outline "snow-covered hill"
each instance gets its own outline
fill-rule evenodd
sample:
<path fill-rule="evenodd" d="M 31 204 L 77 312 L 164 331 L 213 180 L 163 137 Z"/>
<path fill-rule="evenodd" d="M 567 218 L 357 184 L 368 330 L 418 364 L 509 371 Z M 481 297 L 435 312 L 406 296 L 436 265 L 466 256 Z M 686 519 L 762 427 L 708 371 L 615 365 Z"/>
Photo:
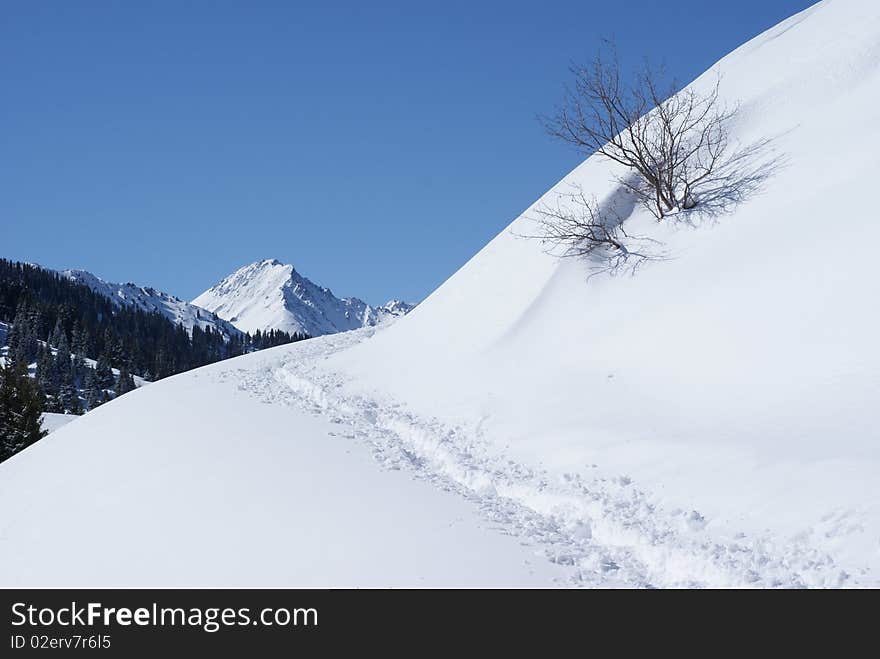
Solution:
<path fill-rule="evenodd" d="M 549 256 L 536 241 L 518 237 L 537 233 L 529 209 L 403 320 L 355 348 L 332 357 L 324 368 L 345 374 L 347 395 L 378 396 L 406 407 L 409 413 L 463 429 L 486 453 L 547 471 L 545 494 L 495 486 L 498 492 L 563 515 L 584 515 L 596 541 L 632 546 L 633 558 L 649 564 L 658 584 L 675 573 L 698 582 L 707 577 L 691 560 L 676 556 L 663 539 L 670 530 L 720 550 L 706 565 L 722 569 L 742 547 L 770 546 L 788 561 L 804 583 L 880 584 L 880 427 L 876 420 L 880 393 L 880 288 L 875 253 L 880 241 L 880 224 L 869 189 L 880 174 L 880 4 L 876 0 L 826 0 L 768 30 L 719 61 L 722 97 L 743 107 L 733 137 L 744 142 L 777 135 L 776 147 L 788 162 L 760 194 L 729 214 L 699 227 L 660 223 L 640 210 L 627 220 L 629 232 L 663 241 L 670 256 L 631 275 L 593 275 L 588 262 Z M 615 171 L 607 160 L 592 156 L 542 198 L 551 204 L 575 182 L 601 201 L 616 192 Z M 603 519 L 618 516 L 600 483 L 623 482 L 641 501 L 641 513 L 662 525 L 639 538 L 632 520 L 610 532 Z M 815 551 L 828 569 L 824 578 L 796 557 L 804 547 Z M 693 84 L 704 89 L 716 81 L 711 70 Z M 751 578 L 755 584 L 773 585 L 757 566 Z M 586 496 L 575 496 L 571 482 L 583 483 Z M 749 582 L 744 572 L 733 583 Z"/>
<path fill-rule="evenodd" d="M 827 0 L 763 33 L 720 61 L 723 95 L 744 108 L 734 137 L 746 141 L 774 134 L 789 163 L 760 195 L 716 222 L 696 228 L 661 224 L 638 211 L 627 220 L 633 231 L 663 241 L 670 258 L 645 265 L 636 275 L 594 275 L 585 261 L 557 259 L 523 236 L 534 233 L 529 210 L 407 316 L 390 325 L 336 334 L 222 362 L 141 388 L 73 422 L 0 466 L 0 498 L 9 503 L 0 519 L 2 585 L 468 585 L 476 583 L 656 586 L 880 586 L 880 432 L 876 410 L 880 394 L 876 252 L 880 231 L 869 190 L 880 171 L 880 5 L 873 0 Z M 544 197 L 551 202 L 574 181 L 601 199 L 615 193 L 615 171 L 593 156 Z M 116 520 L 82 532 L 82 518 Z M 712 84 L 711 73 L 693 84 Z"/>
<path fill-rule="evenodd" d="M 405 315 L 413 306 L 395 299 L 379 307 L 373 307 L 357 298 L 337 298 L 330 289 L 318 286 L 297 272 L 292 265 L 285 265 L 274 259 L 267 259 L 242 267 L 193 300 L 193 304 L 206 309 L 229 321 L 243 331 L 278 329 L 293 333 L 298 332 L 316 336 L 372 326 L 390 318 Z"/>
<path fill-rule="evenodd" d="M 535 546 L 499 532 L 465 499 L 413 478 L 405 471 L 381 471 L 372 457 L 376 452 L 351 440 L 350 430 L 328 417 L 317 417 L 294 405 L 287 385 L 268 376 L 293 346 L 281 346 L 174 376 L 130 393 L 54 430 L 49 436 L 0 465 L 0 494 L 6 502 L 0 520 L 0 586 L 104 586 L 179 587 L 190 586 L 339 587 L 370 586 L 540 586 L 565 575 L 566 568 L 538 558 Z M 294 344 L 325 350 L 332 347 L 317 339 Z M 113 520 L 83 530 L 83 514 L 94 520 Z"/>
<path fill-rule="evenodd" d="M 83 270 L 68 269 L 61 272 L 61 275 L 73 281 L 86 285 L 96 292 L 108 298 L 118 305 L 132 307 L 149 312 L 158 312 L 176 324 L 182 324 L 188 331 L 197 326 L 204 330 L 209 327 L 227 337 L 242 334 L 236 327 L 211 312 L 166 293 L 150 287 L 139 286 L 132 283 L 119 284 L 107 282 L 91 273 Z"/>

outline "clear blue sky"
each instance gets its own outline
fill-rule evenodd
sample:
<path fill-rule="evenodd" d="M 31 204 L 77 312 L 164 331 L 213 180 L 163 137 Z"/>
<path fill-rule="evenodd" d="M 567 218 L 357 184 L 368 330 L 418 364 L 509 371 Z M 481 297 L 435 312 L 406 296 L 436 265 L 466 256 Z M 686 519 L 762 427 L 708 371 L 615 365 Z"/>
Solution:
<path fill-rule="evenodd" d="M 810 0 L 746 0 L 718 3 L 705 0 L 666 0 L 519 2 L 116 2 L 4 0 L 0 14 L 0 256 L 57 268 L 81 267 L 112 281 L 135 281 L 190 299 L 242 264 L 262 258 L 279 258 L 340 295 L 355 295 L 375 304 L 397 296 L 414 302 L 423 298 L 580 160 L 563 145 L 549 141 L 534 118 L 537 113 L 551 111 L 567 78 L 568 63 L 590 59 L 602 37 L 614 36 L 624 61 L 659 57 L 680 80 L 690 80 L 742 42 L 810 4 Z"/>

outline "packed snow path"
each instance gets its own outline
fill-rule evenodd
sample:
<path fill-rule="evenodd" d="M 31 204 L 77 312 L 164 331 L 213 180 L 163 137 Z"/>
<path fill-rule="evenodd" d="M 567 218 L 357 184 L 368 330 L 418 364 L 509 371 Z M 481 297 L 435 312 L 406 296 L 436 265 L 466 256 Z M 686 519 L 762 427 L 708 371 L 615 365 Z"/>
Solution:
<path fill-rule="evenodd" d="M 386 469 L 401 470 L 465 498 L 502 533 L 513 534 L 529 545 L 534 544 L 548 561 L 566 567 L 559 584 L 593 587 L 837 587 L 875 584 L 871 574 L 848 574 L 828 555 L 811 548 L 808 537 L 784 539 L 736 533 L 728 537 L 710 534 L 699 510 L 663 510 L 627 476 L 606 474 L 594 464 L 595 476 L 588 478 L 573 474 L 554 479 L 542 471 L 493 454 L 482 441 L 479 425 L 468 429 L 448 427 L 436 420 L 418 418 L 397 401 L 371 399 L 346 392 L 346 377 L 325 367 L 326 357 L 371 336 L 376 330 L 372 328 L 314 339 L 272 352 L 279 358 L 258 369 L 219 370 L 216 375 L 272 404 L 285 403 L 330 419 L 339 429 L 332 434 L 339 438 L 368 445 L 378 463 Z M 831 525 L 846 520 L 828 520 Z"/>

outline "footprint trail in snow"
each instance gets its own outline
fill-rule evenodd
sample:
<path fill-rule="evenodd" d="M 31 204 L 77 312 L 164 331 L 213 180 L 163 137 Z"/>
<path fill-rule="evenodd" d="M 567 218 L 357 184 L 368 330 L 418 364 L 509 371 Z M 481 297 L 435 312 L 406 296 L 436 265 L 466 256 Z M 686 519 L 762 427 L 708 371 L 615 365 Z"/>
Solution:
<path fill-rule="evenodd" d="M 412 476 L 462 496 L 480 510 L 492 530 L 521 538 L 547 560 L 566 567 L 568 581 L 559 585 L 596 587 L 833 587 L 863 585 L 837 566 L 831 557 L 812 548 L 802 541 L 750 536 L 716 537 L 707 531 L 705 518 L 696 511 L 663 511 L 627 476 L 565 474 L 560 478 L 489 452 L 478 431 L 446 426 L 438 420 L 419 418 L 398 402 L 373 400 L 345 392 L 346 376 L 323 368 L 325 358 L 373 335 L 375 328 L 305 340 L 283 355 L 282 360 L 261 370 L 224 371 L 219 377 L 239 377 L 239 388 L 272 403 L 281 402 L 326 417 L 339 426 L 336 439 L 365 443 L 382 468 L 408 471 Z"/>

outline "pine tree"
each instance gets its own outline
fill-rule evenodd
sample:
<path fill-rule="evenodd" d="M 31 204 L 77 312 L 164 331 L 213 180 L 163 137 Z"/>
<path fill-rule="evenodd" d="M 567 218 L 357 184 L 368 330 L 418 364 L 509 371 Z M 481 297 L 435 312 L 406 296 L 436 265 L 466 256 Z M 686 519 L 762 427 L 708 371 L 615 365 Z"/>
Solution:
<path fill-rule="evenodd" d="M 47 345 L 42 345 L 37 362 L 35 377 L 44 397 L 44 404 L 46 412 L 60 413 L 64 411 L 59 402 L 59 396 L 61 385 L 61 377 L 58 370 L 56 362 L 51 350 Z"/>
<path fill-rule="evenodd" d="M 42 429 L 43 395 L 35 381 L 27 376 L 26 364 L 10 362 L 0 369 L 0 461 L 4 460 L 38 440 L 46 434 Z"/>
<path fill-rule="evenodd" d="M 84 379 L 83 387 L 86 404 L 88 410 L 93 410 L 104 402 L 104 393 L 97 385 L 93 369 L 88 369 Z"/>
<path fill-rule="evenodd" d="M 50 349 L 43 345 L 40 349 L 37 361 L 36 376 L 38 383 L 45 394 L 49 395 L 53 395 L 57 393 L 59 384 L 53 357 Z"/>
<path fill-rule="evenodd" d="M 71 348 L 73 354 L 72 361 L 73 378 L 80 386 L 84 383 L 86 372 L 85 360 L 86 354 L 86 340 L 85 335 L 79 322 L 76 322 L 72 333 Z"/>
<path fill-rule="evenodd" d="M 87 355 L 88 347 L 88 341 L 87 334 L 78 320 L 74 325 L 74 329 L 72 334 L 71 347 L 73 352 L 83 358 Z"/>
<path fill-rule="evenodd" d="M 107 357 L 111 365 L 120 365 L 126 358 L 121 342 L 115 333 L 109 327 L 105 330 L 104 337 L 104 348 L 103 352 Z"/>
<path fill-rule="evenodd" d="M 135 389 L 136 386 L 132 376 L 128 371 L 127 367 L 123 366 L 120 370 L 116 381 L 114 390 L 117 397 Z"/>
<path fill-rule="evenodd" d="M 12 328 L 8 337 L 9 354 L 13 360 L 26 364 L 36 356 L 39 344 L 36 323 L 40 315 L 24 300 L 17 306 L 15 316 L 12 322 Z"/>
<path fill-rule="evenodd" d="M 114 379 L 109 359 L 106 353 L 102 353 L 98 358 L 95 369 L 95 383 L 99 389 L 107 389 L 112 387 L 114 383 Z"/>
<path fill-rule="evenodd" d="M 52 345 L 56 348 L 55 361 L 57 371 L 62 383 L 71 380 L 73 375 L 73 370 L 71 360 L 70 346 L 65 333 L 62 331 L 57 334 L 53 331 L 53 340 L 58 342 Z"/>
<path fill-rule="evenodd" d="M 85 378 L 86 368 L 83 356 L 78 353 L 74 353 L 71 358 L 71 378 L 78 388 L 81 386 Z"/>
<path fill-rule="evenodd" d="M 66 343 L 66 336 L 60 316 L 56 321 L 54 328 L 48 339 L 50 345 L 56 348 L 61 344 L 63 337 Z"/>
<path fill-rule="evenodd" d="M 62 383 L 58 398 L 59 403 L 62 409 L 65 414 L 81 414 L 82 410 L 77 390 L 70 381 Z"/>

